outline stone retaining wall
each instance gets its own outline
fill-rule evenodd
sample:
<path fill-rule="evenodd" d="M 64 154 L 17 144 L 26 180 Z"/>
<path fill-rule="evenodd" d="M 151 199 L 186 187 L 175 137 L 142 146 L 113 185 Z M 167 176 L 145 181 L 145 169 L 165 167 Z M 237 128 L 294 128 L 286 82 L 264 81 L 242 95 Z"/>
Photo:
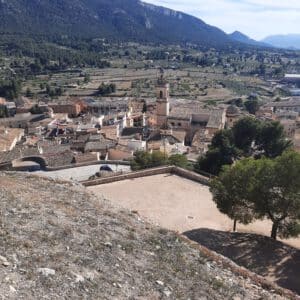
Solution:
<path fill-rule="evenodd" d="M 163 167 L 153 168 L 124 174 L 120 175 L 103 178 L 92 180 L 83 181 L 82 184 L 87 187 L 92 186 L 111 183 L 125 180 L 151 176 L 163 174 L 174 174 L 187 179 L 192 180 L 204 185 L 209 185 L 209 178 L 205 177 L 194 172 L 173 166 L 165 166 Z"/>

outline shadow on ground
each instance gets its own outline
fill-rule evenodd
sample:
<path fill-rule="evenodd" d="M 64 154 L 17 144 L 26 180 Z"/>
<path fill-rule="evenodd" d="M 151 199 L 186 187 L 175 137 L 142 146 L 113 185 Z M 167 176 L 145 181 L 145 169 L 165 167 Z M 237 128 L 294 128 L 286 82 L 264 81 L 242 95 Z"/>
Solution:
<path fill-rule="evenodd" d="M 267 237 L 253 234 L 241 233 L 234 233 L 219 231 L 208 229 L 198 229 L 182 233 L 190 239 L 208 248 L 229 258 L 239 265 L 243 266 L 256 273 L 261 275 L 283 287 L 300 294 L 300 250 L 286 245 L 279 241 L 275 241 Z"/>

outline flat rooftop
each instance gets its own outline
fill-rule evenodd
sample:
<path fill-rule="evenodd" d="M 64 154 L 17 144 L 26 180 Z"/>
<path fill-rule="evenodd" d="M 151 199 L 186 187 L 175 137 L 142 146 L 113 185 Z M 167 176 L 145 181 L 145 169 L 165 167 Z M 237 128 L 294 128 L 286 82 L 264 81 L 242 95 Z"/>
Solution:
<path fill-rule="evenodd" d="M 212 195 L 209 190 L 209 187 L 175 175 L 165 174 L 127 180 L 96 186 L 88 187 L 88 190 L 111 201 L 116 205 L 133 211 L 137 211 L 140 215 L 152 223 L 159 225 L 165 228 L 180 232 L 180 233 L 194 229 L 207 228 L 217 230 L 228 231 L 232 231 L 233 222 L 225 215 L 220 213 L 212 199 Z M 271 223 L 268 221 L 258 221 L 247 226 L 238 224 L 238 231 L 256 233 L 269 236 L 271 229 Z M 293 246 L 300 248 L 300 238 L 296 239 L 290 239 L 285 242 Z"/>

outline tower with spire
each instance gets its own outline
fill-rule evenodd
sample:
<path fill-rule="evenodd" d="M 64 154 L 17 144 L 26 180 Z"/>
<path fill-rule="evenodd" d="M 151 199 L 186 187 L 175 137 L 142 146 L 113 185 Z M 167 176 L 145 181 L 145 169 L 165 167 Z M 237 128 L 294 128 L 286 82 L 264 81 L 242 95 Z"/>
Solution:
<path fill-rule="evenodd" d="M 160 129 L 167 126 L 167 120 L 169 115 L 170 109 L 170 88 L 169 84 L 165 79 L 164 75 L 164 71 L 161 67 L 160 70 L 157 82 L 156 89 L 156 96 L 157 100 L 156 101 L 157 121 L 157 125 Z"/>

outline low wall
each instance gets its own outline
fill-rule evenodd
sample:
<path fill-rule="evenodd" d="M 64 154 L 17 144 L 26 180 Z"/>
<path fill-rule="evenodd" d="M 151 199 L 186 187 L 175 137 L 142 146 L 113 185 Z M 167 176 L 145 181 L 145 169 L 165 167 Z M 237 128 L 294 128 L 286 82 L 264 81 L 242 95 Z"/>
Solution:
<path fill-rule="evenodd" d="M 69 165 L 57 167 L 51 167 L 47 166 L 46 169 L 46 171 L 57 171 L 66 169 L 70 169 L 75 168 L 88 166 L 100 164 L 98 165 L 119 165 L 130 166 L 130 162 L 122 161 L 111 161 L 107 160 L 105 161 L 97 161 L 82 163 L 80 163 Z"/>
<path fill-rule="evenodd" d="M 177 167 L 173 167 L 173 168 L 171 173 L 190 180 L 195 181 L 204 185 L 209 185 L 210 180 L 209 177 L 206 177 L 197 173 L 181 168 Z"/>
<path fill-rule="evenodd" d="M 179 176 L 199 183 L 205 185 L 209 185 L 209 178 L 205 177 L 194 172 L 190 171 L 180 168 L 172 166 L 164 166 L 166 167 L 161 167 L 143 170 L 124 174 L 120 175 L 97 179 L 93 180 L 89 180 L 81 182 L 85 187 L 92 186 L 106 184 L 120 181 L 139 178 L 141 177 L 145 177 L 163 174 L 174 174 Z"/>

